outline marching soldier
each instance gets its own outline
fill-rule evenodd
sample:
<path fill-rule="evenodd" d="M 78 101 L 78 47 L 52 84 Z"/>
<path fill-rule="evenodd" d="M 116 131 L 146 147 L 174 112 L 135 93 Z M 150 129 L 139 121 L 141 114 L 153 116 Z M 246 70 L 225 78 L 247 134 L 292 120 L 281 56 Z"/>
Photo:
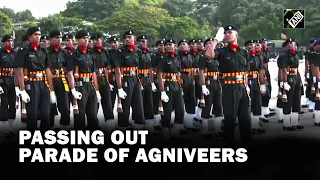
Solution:
<path fill-rule="evenodd" d="M 320 126 L 320 100 L 319 96 L 320 82 L 320 44 L 320 39 L 317 39 L 313 45 L 313 51 L 311 56 L 312 56 L 310 63 L 312 71 L 312 76 L 315 78 L 316 82 L 315 84 L 314 82 L 316 98 L 315 99 L 315 110 L 314 112 L 315 116 L 315 120 L 314 125 L 316 126 Z"/>
<path fill-rule="evenodd" d="M 199 129 L 194 126 L 194 120 L 196 104 L 195 88 L 194 71 L 193 67 L 194 65 L 193 56 L 189 52 L 189 48 L 187 43 L 185 39 L 179 41 L 178 45 L 179 49 L 179 57 L 181 61 L 181 70 L 183 86 L 183 96 L 185 109 L 186 113 L 184 117 L 184 124 L 186 128 L 191 130 L 195 132 L 199 131 L 197 130 Z M 189 42 L 189 44 L 191 44 L 191 42 L 194 47 L 196 43 L 195 40 Z"/>
<path fill-rule="evenodd" d="M 99 88 L 96 74 L 97 70 L 95 65 L 96 63 L 94 60 L 92 52 L 88 48 L 88 43 L 89 33 L 83 30 L 81 30 L 76 33 L 76 38 L 78 42 L 78 47 L 73 53 L 71 58 L 67 60 L 67 66 L 69 86 L 71 90 L 73 97 L 77 100 L 73 102 L 78 105 L 79 109 L 78 114 L 74 114 L 74 128 L 83 130 L 84 129 L 95 130 L 99 128 L 99 122 L 97 116 L 97 102 L 101 102 L 101 96 L 99 92 Z M 85 115 L 87 118 L 87 128 L 85 125 Z"/>
<path fill-rule="evenodd" d="M 163 114 L 163 107 L 159 105 L 162 104 L 160 97 L 159 85 L 158 81 L 157 72 L 158 63 L 162 61 L 164 61 L 163 60 L 165 53 L 164 44 L 164 40 L 158 40 L 155 45 L 157 47 L 157 51 L 156 53 L 152 55 L 152 66 L 154 70 L 154 82 L 157 89 L 157 91 L 153 93 L 153 104 L 154 122 L 155 122 L 154 125 L 155 130 L 161 130 L 161 115 L 159 114 Z"/>
<path fill-rule="evenodd" d="M 180 74 L 181 70 L 179 57 L 175 54 L 175 41 L 172 39 L 167 39 L 165 43 L 167 53 L 164 56 L 163 61 L 159 61 L 157 74 L 158 78 L 159 86 L 161 93 L 161 99 L 163 102 L 164 115 L 162 117 L 162 130 L 163 136 L 166 140 L 170 139 L 170 134 L 174 137 L 180 137 L 181 134 L 185 134 L 186 132 L 183 125 L 184 121 L 184 106 L 183 108 L 184 103 L 182 95 L 181 82 Z M 173 109 L 175 112 L 175 118 L 173 127 L 170 132 L 171 116 Z"/>
<path fill-rule="evenodd" d="M 222 136 L 222 130 L 221 126 L 223 118 L 223 114 L 221 98 L 221 89 L 219 79 L 219 62 L 215 59 L 209 59 L 203 55 L 199 62 L 200 73 L 199 74 L 200 82 L 202 85 L 202 93 L 206 94 L 205 101 L 205 107 L 203 108 L 201 116 L 202 120 L 202 134 L 204 138 L 209 138 L 213 136 L 209 132 L 209 121 L 213 121 L 215 133 L 216 136 Z M 211 45 L 214 40 L 213 38 L 209 38 L 204 42 L 207 49 Z M 210 111 L 213 105 L 214 112 L 214 118 L 210 115 Z"/>
<path fill-rule="evenodd" d="M 101 96 L 101 104 L 104 116 L 104 121 L 106 122 L 110 120 L 113 122 L 114 118 L 113 109 L 111 99 L 111 91 L 113 91 L 113 86 L 109 83 L 107 66 L 108 68 L 110 63 L 108 57 L 108 51 L 104 49 L 102 44 L 103 42 L 103 36 L 101 33 L 97 33 L 91 36 L 91 40 L 93 41 L 93 46 L 92 51 L 96 67 L 98 70 L 97 78 L 98 78 L 99 89 Z M 98 103 L 98 108 L 96 109 L 99 109 L 99 105 Z"/>
<path fill-rule="evenodd" d="M 52 76 L 50 69 L 51 65 L 46 48 L 40 47 L 39 43 L 41 34 L 40 28 L 36 27 L 31 27 L 26 31 L 30 41 L 30 43 L 27 48 L 23 50 L 23 55 L 21 55 L 21 58 L 16 59 L 18 82 L 19 80 L 20 93 L 22 101 L 26 103 L 27 119 L 27 130 L 34 131 L 37 127 L 37 114 L 39 109 L 40 118 L 41 120 L 40 129 L 44 131 L 49 129 L 50 125 L 49 121 L 50 111 L 50 103 L 56 103 L 55 93 L 50 90 L 53 89 Z M 25 85 L 24 77 L 28 78 Z"/>
<path fill-rule="evenodd" d="M 124 33 L 123 38 L 125 42 L 124 46 L 120 48 L 121 52 L 119 61 L 115 61 L 115 69 L 116 79 L 118 90 L 118 95 L 121 99 L 121 101 L 123 112 L 118 113 L 118 125 L 121 130 L 125 129 L 130 127 L 129 119 L 130 111 L 130 105 L 132 109 L 132 119 L 134 122 L 133 128 L 140 129 L 144 127 L 145 121 L 143 106 L 142 97 L 141 87 L 138 76 L 138 70 L 139 62 L 142 57 L 142 53 L 140 49 L 135 47 L 135 42 L 136 38 L 133 31 L 128 31 Z M 121 78 L 123 75 L 123 79 Z"/>
<path fill-rule="evenodd" d="M 4 35 L 2 38 L 3 48 L 0 48 L 0 120 L 3 125 L 2 126 L 6 128 L 6 131 L 9 130 L 5 135 L 5 139 L 15 135 L 13 132 L 13 123 L 16 117 L 16 102 L 15 81 L 14 77 L 15 67 L 15 60 L 16 54 L 13 50 L 13 37 L 10 35 Z M 8 122 L 8 126 L 6 125 Z"/>
<path fill-rule="evenodd" d="M 267 87 L 264 80 L 265 74 L 262 54 L 261 53 L 261 48 L 262 48 L 260 40 L 250 40 L 245 43 L 245 45 L 250 53 L 248 57 L 248 61 L 250 65 L 250 70 L 248 73 L 248 83 L 250 88 L 251 106 L 251 113 L 252 111 L 251 120 L 252 132 L 255 133 L 264 133 L 265 129 L 261 127 L 259 122 L 259 118 L 261 115 L 261 94 L 267 93 Z"/>
<path fill-rule="evenodd" d="M 44 48 L 48 48 L 50 45 L 50 41 L 47 35 L 42 35 L 40 39 L 41 44 L 39 45 Z"/>
<path fill-rule="evenodd" d="M 249 69 L 249 64 L 247 60 L 248 52 L 240 48 L 237 43 L 238 33 L 237 28 L 231 25 L 224 28 L 220 28 L 217 33 L 215 39 L 213 43 L 206 52 L 206 56 L 211 59 L 216 58 L 219 62 L 220 74 L 221 72 L 223 77 L 222 82 L 222 101 L 224 112 L 224 138 L 227 142 L 232 143 L 234 142 L 234 131 L 236 118 L 238 117 L 241 139 L 244 142 L 248 142 L 252 140 L 251 129 L 251 122 L 249 110 L 249 97 L 248 92 L 250 92 L 247 81 L 247 72 Z M 219 51 L 215 50 L 216 45 L 223 40 L 223 37 L 228 44 L 228 47 L 223 48 Z"/>
<path fill-rule="evenodd" d="M 309 48 L 305 54 L 305 80 L 307 84 L 306 91 L 306 95 L 309 112 L 313 112 L 315 107 L 315 101 L 314 103 L 315 97 L 315 82 L 313 82 L 312 74 L 311 69 L 311 61 L 313 61 L 314 53 L 314 44 L 316 41 L 316 39 L 311 39 L 310 43 L 309 44 Z"/>
<path fill-rule="evenodd" d="M 89 40 L 88 45 L 87 47 L 89 51 L 90 50 L 92 49 L 94 45 L 93 46 L 93 42 L 90 38 Z"/>
<path fill-rule="evenodd" d="M 269 122 L 269 120 L 267 118 L 274 115 L 274 113 L 271 113 L 269 107 L 269 102 L 271 98 L 271 91 L 272 93 L 271 84 L 270 74 L 269 72 L 268 65 L 270 57 L 270 55 L 267 44 L 267 40 L 264 38 L 263 37 L 261 41 L 262 43 L 262 53 L 265 70 L 265 74 L 267 81 L 268 93 L 266 93 L 262 94 L 262 115 L 260 119 L 264 122 Z"/>
<path fill-rule="evenodd" d="M 284 90 L 283 95 L 284 93 L 283 99 L 288 102 L 283 104 L 283 114 L 284 112 L 283 129 L 291 131 L 295 129 L 303 129 L 305 126 L 300 125 L 298 121 L 300 108 L 300 99 L 296 98 L 301 96 L 300 88 L 301 80 L 298 74 L 299 59 L 296 48 L 295 40 L 289 37 L 285 42 L 289 50 L 284 53 L 281 58 L 279 65 L 281 76 L 280 87 Z"/>
<path fill-rule="evenodd" d="M 201 53 L 203 56 L 204 52 L 204 45 L 205 43 L 201 40 L 203 39 L 198 39 L 197 48 L 198 53 Z"/>
<path fill-rule="evenodd" d="M 142 35 L 136 38 L 139 44 L 139 48 L 140 48 L 142 52 L 142 56 L 140 60 L 139 61 L 139 76 L 143 90 L 142 91 L 143 104 L 144 110 L 144 114 L 146 121 L 146 126 L 150 132 L 152 132 L 154 128 L 154 123 L 153 102 L 153 92 L 157 92 L 157 89 L 154 82 L 153 73 L 153 69 L 150 51 L 147 47 L 148 43 L 147 37 L 144 35 Z"/>
<path fill-rule="evenodd" d="M 50 126 L 54 128 L 54 120 L 56 113 L 57 107 L 61 115 L 60 120 L 60 127 L 63 129 L 70 129 L 70 108 L 69 93 L 69 89 L 68 84 L 66 78 L 67 74 L 66 69 L 67 58 L 69 57 L 67 50 L 61 48 L 62 34 L 60 30 L 54 30 L 49 33 L 50 41 L 50 45 L 47 50 L 51 64 L 50 68 L 53 75 L 53 89 L 51 89 L 53 93 L 56 93 L 57 103 L 51 106 L 50 117 Z"/>

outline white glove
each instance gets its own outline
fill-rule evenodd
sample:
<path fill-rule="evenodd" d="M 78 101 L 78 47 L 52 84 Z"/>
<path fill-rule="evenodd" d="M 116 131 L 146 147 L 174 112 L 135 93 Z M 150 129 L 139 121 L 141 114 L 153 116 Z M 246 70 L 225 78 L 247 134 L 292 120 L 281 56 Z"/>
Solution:
<path fill-rule="evenodd" d="M 248 86 L 246 86 L 246 90 L 250 95 L 250 87 Z"/>
<path fill-rule="evenodd" d="M 206 85 L 202 85 L 202 93 L 206 96 L 210 94 L 209 90 L 207 89 Z"/>
<path fill-rule="evenodd" d="M 98 91 L 96 91 L 97 101 L 97 103 L 101 103 L 101 98 L 102 100 L 100 92 Z"/>
<path fill-rule="evenodd" d="M 82 99 L 82 94 L 73 88 L 71 91 L 73 96 L 74 96 L 75 99 L 80 99 L 78 100 Z"/>
<path fill-rule="evenodd" d="M 166 103 L 169 101 L 169 97 L 167 95 L 165 91 L 161 92 L 161 100 Z"/>
<path fill-rule="evenodd" d="M 222 27 L 221 26 L 216 34 L 215 38 L 213 39 L 215 39 L 219 42 L 223 41 L 224 37 L 224 28 Z"/>
<path fill-rule="evenodd" d="M 55 93 L 56 92 L 52 91 L 50 93 L 50 102 L 53 104 L 55 104 L 57 100 L 56 97 Z"/>
<path fill-rule="evenodd" d="M 318 89 L 320 89 L 320 82 L 318 82 L 317 85 L 318 85 Z"/>
<path fill-rule="evenodd" d="M 20 87 L 15 87 L 15 92 L 17 97 L 20 97 L 21 93 L 20 89 L 18 88 Z"/>
<path fill-rule="evenodd" d="M 286 82 L 283 84 L 283 88 L 287 91 L 289 91 L 291 89 L 290 85 Z"/>
<path fill-rule="evenodd" d="M 316 83 L 317 81 L 316 77 L 313 77 L 313 82 Z"/>
<path fill-rule="evenodd" d="M 306 78 L 309 79 L 310 77 L 310 73 L 306 73 Z"/>
<path fill-rule="evenodd" d="M 121 99 L 125 99 L 127 95 L 125 91 L 121 88 L 119 89 L 118 90 L 118 95 Z"/>
<path fill-rule="evenodd" d="M 262 84 L 260 88 L 261 88 L 261 92 L 262 94 L 266 94 L 267 92 L 267 88 L 266 84 Z"/>
<path fill-rule="evenodd" d="M 157 89 L 154 83 L 151 83 L 152 91 L 155 92 L 157 91 Z"/>
<path fill-rule="evenodd" d="M 280 88 L 283 88 L 284 84 L 284 82 L 280 82 Z"/>
<path fill-rule="evenodd" d="M 113 91 L 114 87 L 113 85 L 109 84 L 110 91 Z"/>
<path fill-rule="evenodd" d="M 3 94 L 4 92 L 2 87 L 0 85 L 0 94 Z"/>
<path fill-rule="evenodd" d="M 20 92 L 21 98 L 24 103 L 28 103 L 30 101 L 30 97 L 29 96 L 26 92 L 25 90 L 21 91 Z"/>

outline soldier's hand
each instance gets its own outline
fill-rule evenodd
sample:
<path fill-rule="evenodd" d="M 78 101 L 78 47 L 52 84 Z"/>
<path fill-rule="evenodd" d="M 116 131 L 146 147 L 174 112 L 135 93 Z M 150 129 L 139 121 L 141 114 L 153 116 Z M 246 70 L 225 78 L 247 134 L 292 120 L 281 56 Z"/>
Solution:
<path fill-rule="evenodd" d="M 165 91 L 161 92 L 161 100 L 166 103 L 169 101 L 169 97 L 167 95 Z"/>
<path fill-rule="evenodd" d="M 152 91 L 155 92 L 157 91 L 157 89 L 154 83 L 151 83 Z"/>
<path fill-rule="evenodd" d="M 50 93 L 50 100 L 51 104 L 55 104 L 57 100 L 56 97 L 55 93 L 56 92 L 52 91 Z"/>
<path fill-rule="evenodd" d="M 20 97 L 21 93 L 20 89 L 18 88 L 20 87 L 15 87 L 15 92 L 17 97 Z"/>
<path fill-rule="evenodd" d="M 97 101 L 97 103 L 101 103 L 101 99 L 102 99 L 101 95 L 99 91 L 96 91 Z"/>
<path fill-rule="evenodd" d="M 2 87 L 0 85 L 0 94 L 3 94 L 4 92 Z"/>
<path fill-rule="evenodd" d="M 267 88 L 266 84 L 262 84 L 260 88 L 261 88 L 261 92 L 262 94 L 266 94 L 267 92 Z"/>
<path fill-rule="evenodd" d="M 283 88 L 287 91 L 288 91 L 292 88 L 291 87 L 286 81 L 283 85 Z"/>
<path fill-rule="evenodd" d="M 215 39 L 219 42 L 223 41 L 224 37 L 224 28 L 222 27 L 221 26 L 216 34 L 215 38 L 213 39 Z"/>
<path fill-rule="evenodd" d="M 22 92 L 21 90 L 21 98 L 24 103 L 28 103 L 30 101 L 30 97 L 29 96 L 24 89 Z"/>
<path fill-rule="evenodd" d="M 250 93 L 250 87 L 248 86 L 246 86 L 246 90 L 248 93 L 249 95 Z"/>
<path fill-rule="evenodd" d="M 306 73 L 306 78 L 309 79 L 310 79 L 310 73 Z"/>
<path fill-rule="evenodd" d="M 118 90 L 118 95 L 121 99 L 125 99 L 127 95 L 125 91 L 121 88 L 119 89 Z"/>
<path fill-rule="evenodd" d="M 210 92 L 207 88 L 206 85 L 202 85 L 202 93 L 206 96 L 210 94 Z"/>
<path fill-rule="evenodd" d="M 74 96 L 75 99 L 80 99 L 78 100 L 82 99 L 82 94 L 74 89 L 71 90 L 73 96 Z"/>
<path fill-rule="evenodd" d="M 113 91 L 114 87 L 113 85 L 109 84 L 110 91 Z"/>

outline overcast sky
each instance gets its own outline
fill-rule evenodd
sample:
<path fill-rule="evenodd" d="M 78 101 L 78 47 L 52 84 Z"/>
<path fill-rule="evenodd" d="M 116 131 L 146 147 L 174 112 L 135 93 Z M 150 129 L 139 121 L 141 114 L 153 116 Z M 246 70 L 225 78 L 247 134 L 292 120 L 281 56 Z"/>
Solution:
<path fill-rule="evenodd" d="M 22 11 L 28 9 L 32 12 L 33 16 L 37 18 L 42 17 L 46 17 L 50 14 L 58 13 L 66 8 L 66 3 L 70 0 L 0 0 L 0 6 L 1 8 L 5 6 L 5 7 L 13 9 L 15 12 Z"/>

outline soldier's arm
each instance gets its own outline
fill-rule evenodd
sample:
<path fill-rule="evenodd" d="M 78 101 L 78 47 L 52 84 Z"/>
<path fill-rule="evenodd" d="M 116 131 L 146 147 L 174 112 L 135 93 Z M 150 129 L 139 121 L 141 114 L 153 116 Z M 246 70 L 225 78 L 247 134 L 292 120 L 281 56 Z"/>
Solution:
<path fill-rule="evenodd" d="M 111 70 L 110 66 L 111 68 L 111 63 L 110 56 L 108 52 L 109 51 L 105 51 L 107 57 L 104 67 L 105 65 L 105 73 L 104 71 L 105 75 L 105 78 L 107 82 L 108 85 L 110 85 L 109 79 L 109 75 L 108 70 Z"/>
<path fill-rule="evenodd" d="M 313 77 L 316 77 L 317 82 L 320 82 L 320 73 L 319 68 L 320 64 L 319 60 L 320 62 L 320 54 L 316 53 L 318 54 L 315 54 L 314 58 L 315 58 L 313 62 L 315 62 L 311 64 L 311 68 Z"/>
<path fill-rule="evenodd" d="M 201 85 L 205 85 L 205 82 L 204 71 L 206 67 L 205 66 L 206 59 L 203 55 L 199 60 L 199 65 L 198 63 L 200 71 L 199 72 L 199 77 L 200 83 Z"/>
<path fill-rule="evenodd" d="M 161 92 L 165 91 L 164 90 L 164 86 L 163 75 L 163 70 L 164 62 L 158 62 L 157 74 L 159 87 L 160 91 Z"/>
<path fill-rule="evenodd" d="M 218 43 L 218 41 L 216 40 L 214 40 L 212 45 L 208 47 L 205 53 L 205 55 L 208 59 L 212 59 L 216 58 L 216 52 L 215 50 Z"/>
<path fill-rule="evenodd" d="M 15 63 L 17 68 L 15 72 L 15 77 L 16 81 L 19 86 L 20 90 L 25 90 L 24 77 L 23 70 L 25 67 L 26 51 L 27 50 L 22 49 L 20 50 L 19 50 L 15 60 Z"/>
<path fill-rule="evenodd" d="M 99 86 L 97 78 L 97 75 L 98 69 L 96 65 L 95 61 L 93 61 L 93 68 L 92 79 L 94 87 L 96 91 L 99 91 Z"/>
<path fill-rule="evenodd" d="M 121 72 L 122 60 L 122 56 L 120 51 L 116 51 L 115 69 L 115 75 L 117 87 L 120 89 L 122 88 L 122 80 L 121 76 L 122 76 Z"/>
<path fill-rule="evenodd" d="M 258 58 L 260 59 L 259 66 L 259 79 L 261 84 L 266 84 L 265 77 L 265 73 L 263 61 L 263 58 Z"/>
<path fill-rule="evenodd" d="M 284 55 L 283 56 L 280 62 L 279 61 L 279 66 L 281 75 L 280 78 L 281 76 L 280 82 L 287 82 L 287 78 L 288 66 L 287 61 L 288 63 L 289 54 L 287 53 Z"/>
<path fill-rule="evenodd" d="M 51 72 L 50 68 L 52 67 L 52 63 L 49 57 L 48 52 L 46 52 L 45 67 L 45 71 L 46 75 L 50 90 L 53 91 L 54 91 L 53 78 L 52 72 Z"/>
<path fill-rule="evenodd" d="M 66 68 L 68 73 L 67 77 L 68 75 L 68 80 L 69 86 L 71 90 L 75 88 L 74 74 L 73 73 L 76 66 L 76 58 L 75 60 L 74 56 L 68 56 L 68 61 L 67 59 Z"/>

